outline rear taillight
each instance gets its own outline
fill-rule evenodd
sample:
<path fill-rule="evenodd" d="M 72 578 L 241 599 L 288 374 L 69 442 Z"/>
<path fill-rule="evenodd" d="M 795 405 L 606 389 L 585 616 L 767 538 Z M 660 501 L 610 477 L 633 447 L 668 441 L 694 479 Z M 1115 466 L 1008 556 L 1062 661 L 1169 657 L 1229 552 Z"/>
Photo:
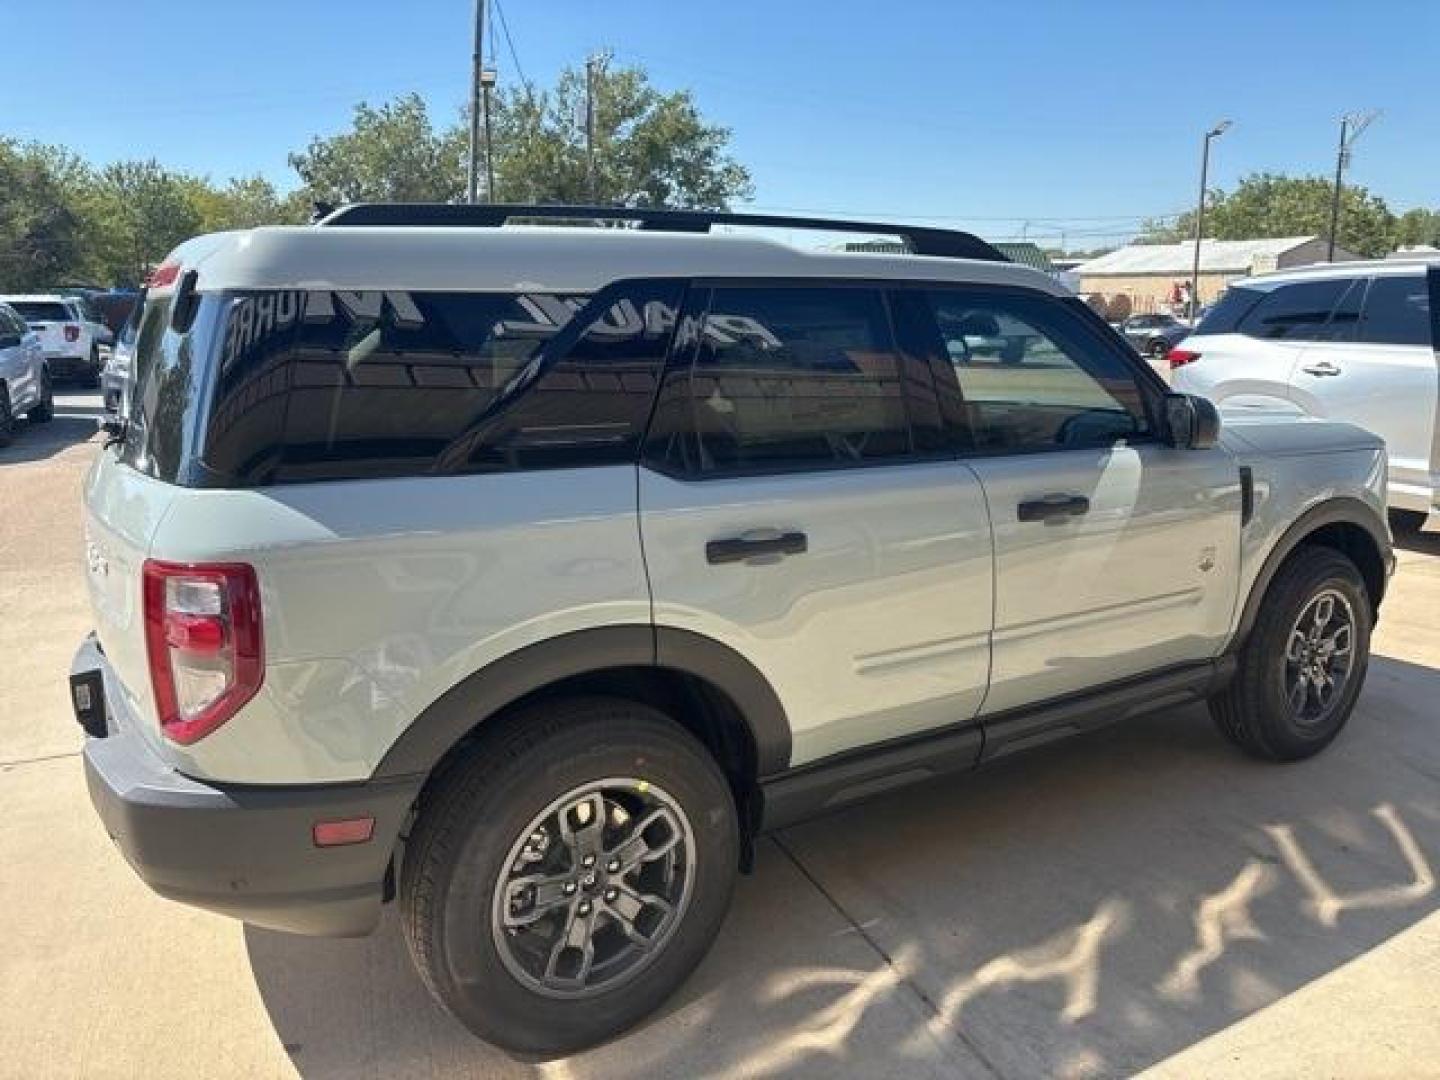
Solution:
<path fill-rule="evenodd" d="M 1173 370 L 1192 363 L 1200 358 L 1201 353 L 1177 347 L 1171 349 L 1167 355 L 1168 367 Z"/>
<path fill-rule="evenodd" d="M 261 605 L 255 569 L 247 564 L 179 564 L 147 559 L 143 567 L 143 606 L 150 674 L 162 730 L 168 739 L 181 744 L 192 744 L 222 725 L 259 691 L 264 675 Z"/>
<path fill-rule="evenodd" d="M 63 329 L 65 340 L 72 343 L 78 341 L 80 336 L 80 327 L 75 324 L 66 324 Z"/>

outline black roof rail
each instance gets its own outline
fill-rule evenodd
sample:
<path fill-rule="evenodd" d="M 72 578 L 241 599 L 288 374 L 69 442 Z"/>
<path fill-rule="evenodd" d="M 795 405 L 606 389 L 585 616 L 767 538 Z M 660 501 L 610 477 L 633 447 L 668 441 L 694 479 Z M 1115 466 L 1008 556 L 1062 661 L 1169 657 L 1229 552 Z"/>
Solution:
<path fill-rule="evenodd" d="M 623 221 L 636 223 L 644 230 L 706 234 L 717 224 L 889 235 L 904 238 L 914 254 L 1005 262 L 1009 259 L 989 243 L 967 232 L 903 224 L 701 210 L 559 205 L 413 203 L 354 203 L 332 210 L 315 223 L 322 227 L 351 226 L 403 226 L 500 227 L 513 220 Z"/>

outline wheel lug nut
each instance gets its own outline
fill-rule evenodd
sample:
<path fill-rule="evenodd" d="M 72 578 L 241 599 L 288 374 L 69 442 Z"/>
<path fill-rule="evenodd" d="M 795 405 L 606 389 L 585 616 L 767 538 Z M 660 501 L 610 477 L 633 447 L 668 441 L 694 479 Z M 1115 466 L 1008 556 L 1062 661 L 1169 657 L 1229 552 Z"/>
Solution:
<path fill-rule="evenodd" d="M 604 894 L 604 899 L 608 902 L 612 902 L 619 897 L 619 890 L 613 887 L 606 890 Z"/>
<path fill-rule="evenodd" d="M 565 895 L 573 895 L 576 891 L 576 883 L 572 882 L 567 882 L 563 887 L 563 891 Z"/>
<path fill-rule="evenodd" d="M 578 908 L 578 913 L 582 916 L 588 916 L 591 911 L 591 904 L 587 901 L 581 903 Z"/>
<path fill-rule="evenodd" d="M 610 873 L 617 873 L 620 869 L 620 863 L 618 859 L 610 861 L 607 865 L 606 870 Z"/>
<path fill-rule="evenodd" d="M 596 858 L 593 854 L 582 857 L 582 865 L 587 868 L 595 866 Z"/>

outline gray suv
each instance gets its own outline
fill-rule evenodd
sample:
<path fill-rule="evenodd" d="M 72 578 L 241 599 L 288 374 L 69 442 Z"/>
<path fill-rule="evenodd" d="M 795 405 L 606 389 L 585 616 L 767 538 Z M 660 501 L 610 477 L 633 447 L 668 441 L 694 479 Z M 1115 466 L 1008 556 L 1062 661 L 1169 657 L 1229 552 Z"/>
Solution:
<path fill-rule="evenodd" d="M 438 1000 L 476 1034 L 519 1053 L 559 1053 L 617 1035 L 661 1005 L 709 949 L 758 834 L 917 780 L 961 773 L 1026 748 L 1156 708 L 1206 701 L 1222 735 L 1258 758 L 1288 762 L 1316 754 L 1342 731 L 1364 683 L 1371 635 L 1391 569 L 1381 441 L 1349 424 L 1254 419 L 1224 427 L 1207 401 L 1173 393 L 1091 310 L 1052 281 L 968 234 L 876 224 L 685 212 L 542 207 L 355 205 L 312 225 L 203 236 L 183 245 L 152 275 L 134 338 L 132 383 L 85 484 L 86 569 L 97 632 L 82 644 L 70 674 L 90 793 L 103 824 L 138 874 L 163 896 L 268 927 L 308 934 L 368 934 L 392 898 L 417 969 Z M 714 226 L 902 234 L 911 254 L 815 252 Z M 617 227 L 536 226 L 555 217 Z"/>

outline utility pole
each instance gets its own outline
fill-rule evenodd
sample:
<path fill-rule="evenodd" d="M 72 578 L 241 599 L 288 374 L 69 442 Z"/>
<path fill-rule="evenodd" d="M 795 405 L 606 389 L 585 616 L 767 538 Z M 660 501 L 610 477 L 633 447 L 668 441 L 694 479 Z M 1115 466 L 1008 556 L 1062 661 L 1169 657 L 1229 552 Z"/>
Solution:
<path fill-rule="evenodd" d="M 1199 281 L 1201 246 L 1203 235 L 1205 201 L 1208 176 L 1208 164 L 1211 141 L 1224 133 L 1232 125 L 1232 121 L 1225 119 L 1217 124 L 1205 134 L 1203 141 L 1199 194 L 1197 204 L 1190 294 L 1187 315 L 1193 320 L 1199 307 Z"/>
<path fill-rule="evenodd" d="M 597 80 L 603 61 L 599 55 L 591 55 L 586 62 L 586 100 L 585 117 L 588 189 L 590 202 L 595 205 L 598 201 L 595 137 L 596 131 L 596 100 Z"/>
<path fill-rule="evenodd" d="M 467 201 L 472 204 L 477 203 L 478 185 L 482 86 L 483 82 L 483 45 L 487 0 L 476 0 L 475 7 L 469 121 L 469 153 L 467 183 Z"/>
<path fill-rule="evenodd" d="M 486 181 L 486 201 L 492 203 L 496 201 L 496 188 L 491 107 L 491 94 L 497 78 L 496 72 L 493 68 L 482 71 L 483 109 L 485 157 L 487 182 Z"/>
<path fill-rule="evenodd" d="M 1334 185 L 1332 193 L 1327 261 L 1333 262 L 1335 257 L 1344 170 L 1349 165 L 1353 144 L 1379 114 L 1379 110 L 1372 110 L 1363 114 L 1347 114 L 1341 118 L 1340 134 L 1337 156 Z"/>

